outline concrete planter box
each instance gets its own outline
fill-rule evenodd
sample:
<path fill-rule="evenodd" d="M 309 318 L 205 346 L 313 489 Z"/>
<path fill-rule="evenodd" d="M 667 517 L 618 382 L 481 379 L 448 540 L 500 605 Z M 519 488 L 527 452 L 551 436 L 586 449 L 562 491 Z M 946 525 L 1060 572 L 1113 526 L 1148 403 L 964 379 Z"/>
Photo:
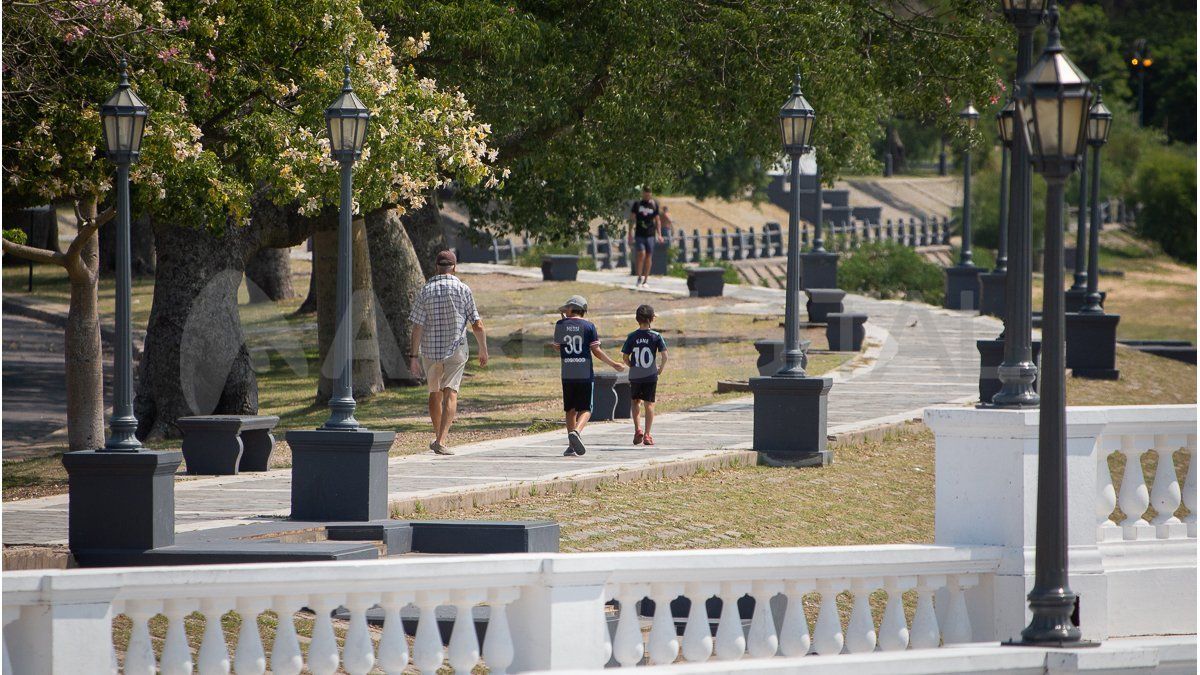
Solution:
<path fill-rule="evenodd" d="M 759 453 L 760 463 L 775 466 L 827 466 L 833 462 L 832 451 L 827 448 L 827 396 L 832 384 L 831 378 L 807 377 L 773 377 L 751 377 L 750 384 L 754 399 L 753 449 Z"/>
<path fill-rule="evenodd" d="M 387 459 L 395 433 L 390 431 L 363 431 L 293 430 L 285 434 L 293 455 L 291 495 L 291 519 L 313 521 L 358 521 L 383 520 L 389 517 L 387 498 L 388 490 Z"/>
<path fill-rule="evenodd" d="M 827 318 L 826 334 L 830 351 L 856 352 L 861 351 L 865 337 L 865 324 L 868 319 L 868 315 L 859 313 L 830 313 Z"/>
<path fill-rule="evenodd" d="M 566 254 L 551 254 L 543 257 L 542 266 L 543 281 L 576 281 L 578 273 L 578 264 L 579 256 Z"/>
<path fill-rule="evenodd" d="M 692 297 L 717 297 L 722 296 L 725 283 L 724 279 L 725 269 L 720 267 L 701 267 L 687 270 L 687 286 Z"/>
<path fill-rule="evenodd" d="M 843 301 L 847 292 L 834 288 L 813 288 L 805 290 L 809 298 L 806 305 L 809 323 L 823 324 L 827 322 L 828 315 L 832 313 L 842 313 L 844 308 Z"/>
<path fill-rule="evenodd" d="M 1093 379 L 1103 379 L 1114 380 L 1119 378 L 1119 371 L 1116 367 L 1116 330 L 1121 316 L 1114 314 L 1096 314 L 1066 313 L 1065 318 L 1066 368 L 1071 370 L 1072 376 Z"/>

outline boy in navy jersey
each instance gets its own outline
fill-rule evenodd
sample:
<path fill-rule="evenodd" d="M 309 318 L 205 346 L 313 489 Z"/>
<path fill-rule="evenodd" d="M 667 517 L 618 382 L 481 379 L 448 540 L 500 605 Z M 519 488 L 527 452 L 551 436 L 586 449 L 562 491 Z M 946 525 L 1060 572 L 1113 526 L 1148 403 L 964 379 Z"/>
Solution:
<path fill-rule="evenodd" d="M 650 305 L 640 305 L 636 311 L 636 318 L 639 328 L 628 335 L 622 348 L 623 360 L 630 367 L 631 411 L 635 429 L 633 443 L 653 446 L 655 442 L 650 432 L 653 422 L 658 378 L 665 367 L 667 358 L 665 341 L 659 333 L 650 328 L 656 314 Z M 640 423 L 640 406 L 643 402 L 645 406 L 646 416 L 644 431 Z"/>
<path fill-rule="evenodd" d="M 625 369 L 623 365 L 613 360 L 601 348 L 595 325 L 583 318 L 587 311 L 587 303 L 583 297 L 577 295 L 571 297 L 559 310 L 563 317 L 556 323 L 553 346 L 560 354 L 565 419 L 568 432 L 568 446 L 563 456 L 583 455 L 587 450 L 579 436 L 591 415 L 594 373 L 592 357 L 594 356 L 619 372 Z"/>

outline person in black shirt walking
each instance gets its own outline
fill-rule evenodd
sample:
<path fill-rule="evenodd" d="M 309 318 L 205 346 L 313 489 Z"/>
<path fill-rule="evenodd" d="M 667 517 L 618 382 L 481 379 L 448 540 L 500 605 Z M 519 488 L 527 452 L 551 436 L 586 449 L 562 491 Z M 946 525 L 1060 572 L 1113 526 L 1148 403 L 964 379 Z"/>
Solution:
<path fill-rule="evenodd" d="M 643 186 L 641 199 L 633 204 L 629 215 L 631 228 L 628 234 L 629 241 L 635 252 L 635 271 L 638 275 L 637 286 L 643 286 L 648 284 L 655 244 L 663 242 L 661 226 L 660 207 L 648 186 Z"/>

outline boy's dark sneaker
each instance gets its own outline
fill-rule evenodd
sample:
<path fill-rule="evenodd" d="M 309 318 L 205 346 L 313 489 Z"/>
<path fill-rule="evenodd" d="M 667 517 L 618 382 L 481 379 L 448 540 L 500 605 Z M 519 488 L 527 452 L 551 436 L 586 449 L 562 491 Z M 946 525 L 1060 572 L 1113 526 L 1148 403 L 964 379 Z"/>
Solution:
<path fill-rule="evenodd" d="M 576 431 L 571 431 L 568 435 L 568 439 L 571 451 L 572 449 L 575 454 L 582 456 L 586 453 L 586 448 L 582 441 L 580 434 Z"/>
<path fill-rule="evenodd" d="M 576 456 L 576 453 L 574 449 L 575 448 L 569 447 L 564 451 L 563 456 Z"/>

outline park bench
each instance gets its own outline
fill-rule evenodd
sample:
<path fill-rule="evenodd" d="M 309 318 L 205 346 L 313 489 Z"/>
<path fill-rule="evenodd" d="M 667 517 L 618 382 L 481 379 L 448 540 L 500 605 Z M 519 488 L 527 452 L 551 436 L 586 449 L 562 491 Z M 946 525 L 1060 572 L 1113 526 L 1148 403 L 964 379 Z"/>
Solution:
<path fill-rule="evenodd" d="M 860 313 L 831 313 L 827 314 L 826 335 L 830 351 L 845 351 L 856 352 L 861 350 L 865 336 L 865 324 L 868 319 L 868 315 Z"/>
<path fill-rule="evenodd" d="M 567 254 L 552 254 L 543 256 L 542 267 L 543 281 L 576 281 L 578 273 L 578 264 L 579 256 Z"/>
<path fill-rule="evenodd" d="M 687 286 L 692 297 L 718 297 L 723 295 L 725 269 L 720 267 L 700 267 L 687 270 Z"/>
<path fill-rule="evenodd" d="M 809 323 L 823 324 L 827 322 L 828 315 L 832 313 L 841 313 L 843 309 L 843 302 L 846 292 L 835 288 L 810 288 L 805 290 L 809 298 L 806 305 Z"/>
<path fill-rule="evenodd" d="M 754 344 L 759 355 L 756 363 L 759 376 L 773 376 L 785 366 L 785 354 L 784 341 L 777 339 L 759 339 Z M 811 340 L 800 339 L 800 345 L 803 355 L 801 362 L 801 367 L 807 367 L 808 359 L 807 354 Z"/>
<path fill-rule="evenodd" d="M 619 398 L 616 388 L 619 380 L 618 374 L 614 372 L 596 372 L 594 379 L 591 421 L 609 421 L 615 419 Z"/>
<path fill-rule="evenodd" d="M 243 471 L 266 471 L 275 439 L 271 432 L 280 420 L 277 416 L 243 415 L 210 415 L 179 418 L 176 423 L 184 436 L 182 448 L 188 474 L 215 475 L 233 475 Z"/>

